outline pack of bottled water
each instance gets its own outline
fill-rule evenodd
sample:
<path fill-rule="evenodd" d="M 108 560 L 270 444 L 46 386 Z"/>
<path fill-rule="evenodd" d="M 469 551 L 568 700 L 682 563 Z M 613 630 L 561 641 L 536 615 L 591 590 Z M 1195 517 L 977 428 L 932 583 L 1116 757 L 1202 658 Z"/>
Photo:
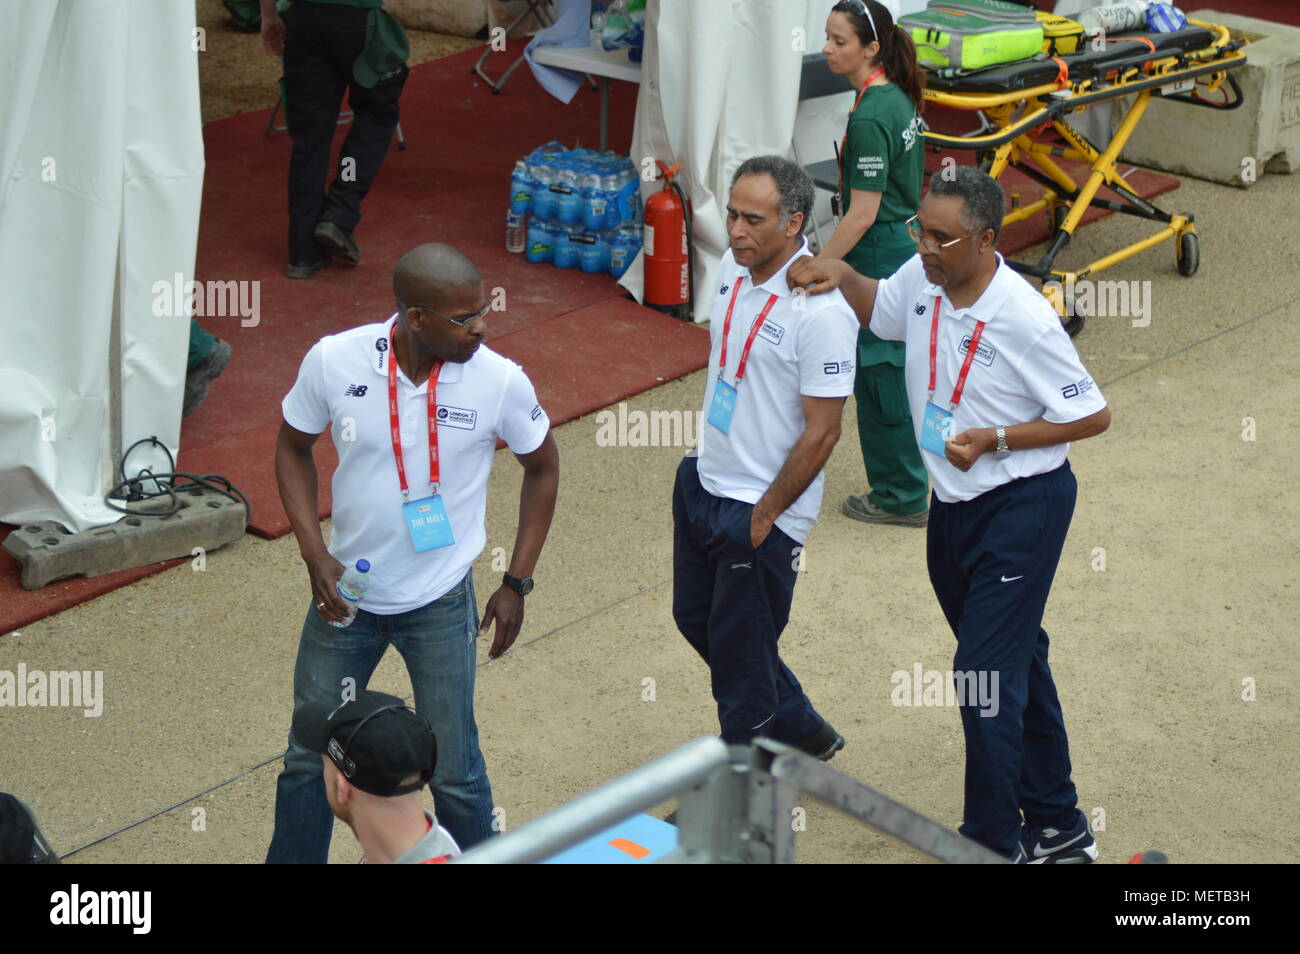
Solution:
<path fill-rule="evenodd" d="M 516 164 L 511 176 L 510 221 L 517 223 L 527 215 L 525 254 L 529 262 L 548 262 L 560 268 L 578 268 L 587 273 L 604 272 L 620 278 L 640 250 L 642 239 L 642 211 L 637 168 L 628 157 L 585 149 L 567 150 L 557 142 L 545 143 Z"/>

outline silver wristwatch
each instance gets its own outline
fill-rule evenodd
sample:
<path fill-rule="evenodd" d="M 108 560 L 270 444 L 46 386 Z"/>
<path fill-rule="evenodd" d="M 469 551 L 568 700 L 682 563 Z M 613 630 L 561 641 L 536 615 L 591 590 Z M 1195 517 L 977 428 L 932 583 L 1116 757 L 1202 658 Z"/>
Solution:
<path fill-rule="evenodd" d="M 996 447 L 994 453 L 995 459 L 1006 459 L 1010 454 L 1010 449 L 1007 443 L 1006 436 L 1006 429 L 1003 425 L 996 427 Z"/>

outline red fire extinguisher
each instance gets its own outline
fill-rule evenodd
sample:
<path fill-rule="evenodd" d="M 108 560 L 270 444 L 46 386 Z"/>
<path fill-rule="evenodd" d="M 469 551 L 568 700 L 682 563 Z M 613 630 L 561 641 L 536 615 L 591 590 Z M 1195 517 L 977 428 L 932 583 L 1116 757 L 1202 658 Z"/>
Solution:
<path fill-rule="evenodd" d="M 693 320 L 693 259 L 691 237 L 691 213 L 686 197 L 675 179 L 680 167 L 669 168 L 661 161 L 655 160 L 662 173 L 657 178 L 664 180 L 664 188 L 646 200 L 644 214 L 644 304 L 686 320 Z"/>

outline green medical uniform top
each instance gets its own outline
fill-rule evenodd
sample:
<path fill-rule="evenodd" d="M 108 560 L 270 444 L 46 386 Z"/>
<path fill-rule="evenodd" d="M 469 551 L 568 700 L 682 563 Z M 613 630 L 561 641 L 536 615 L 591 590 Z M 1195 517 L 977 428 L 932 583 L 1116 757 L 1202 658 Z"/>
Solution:
<path fill-rule="evenodd" d="M 841 162 L 845 213 L 851 206 L 853 189 L 883 193 L 874 224 L 845 256 L 845 260 L 861 274 L 875 278 L 888 277 L 917 251 L 902 223 L 918 212 L 924 178 L 924 143 L 921 121 L 909 96 L 893 82 L 867 88 L 856 110 L 850 114 Z M 885 342 L 864 328 L 859 341 L 859 361 L 862 366 L 885 363 L 904 366 L 902 342 Z"/>

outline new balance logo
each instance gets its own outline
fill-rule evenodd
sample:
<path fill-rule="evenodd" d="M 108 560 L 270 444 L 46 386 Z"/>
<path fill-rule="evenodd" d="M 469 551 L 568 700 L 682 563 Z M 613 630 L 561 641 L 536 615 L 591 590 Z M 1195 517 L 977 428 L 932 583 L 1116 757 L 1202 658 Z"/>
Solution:
<path fill-rule="evenodd" d="M 364 385 L 349 385 L 344 394 L 348 396 L 363 397 L 367 392 L 368 386 Z"/>

